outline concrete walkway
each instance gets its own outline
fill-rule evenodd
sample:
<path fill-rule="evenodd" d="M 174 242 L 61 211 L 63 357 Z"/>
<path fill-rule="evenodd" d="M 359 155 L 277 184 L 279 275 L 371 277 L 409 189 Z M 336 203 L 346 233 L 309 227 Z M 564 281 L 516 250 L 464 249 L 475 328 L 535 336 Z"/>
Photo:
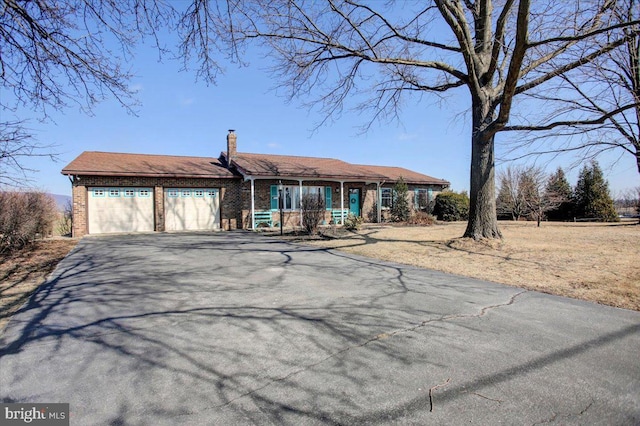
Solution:
<path fill-rule="evenodd" d="M 282 242 L 252 233 L 212 233 L 127 235 L 84 238 L 7 328 L 0 340 L 0 398 L 4 402 L 70 402 L 73 425 L 334 424 L 640 424 L 640 313 L 542 294 L 471 279 Z"/>

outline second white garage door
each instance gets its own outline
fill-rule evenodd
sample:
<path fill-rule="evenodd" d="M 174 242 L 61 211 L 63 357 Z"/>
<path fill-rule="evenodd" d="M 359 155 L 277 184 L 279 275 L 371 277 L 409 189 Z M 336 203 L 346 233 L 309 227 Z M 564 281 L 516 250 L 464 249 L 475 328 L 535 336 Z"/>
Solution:
<path fill-rule="evenodd" d="M 166 188 L 164 192 L 165 228 L 168 231 L 195 230 L 205 230 L 220 229 L 219 189 L 185 188 Z"/>

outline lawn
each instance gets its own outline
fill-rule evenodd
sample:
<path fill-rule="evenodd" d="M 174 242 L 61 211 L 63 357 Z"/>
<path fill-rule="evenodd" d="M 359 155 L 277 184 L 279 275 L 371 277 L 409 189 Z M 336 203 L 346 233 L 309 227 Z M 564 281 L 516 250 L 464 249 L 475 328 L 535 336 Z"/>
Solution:
<path fill-rule="evenodd" d="M 504 237 L 502 241 L 481 242 L 460 238 L 467 224 L 459 222 L 422 227 L 379 225 L 369 226 L 355 233 L 338 233 L 338 238 L 306 242 L 312 245 L 338 249 L 350 253 L 462 275 L 553 294 L 586 300 L 623 308 L 640 310 L 640 226 L 631 222 L 610 224 L 598 223 L 543 223 L 540 229 L 532 222 L 501 222 L 500 227 Z"/>

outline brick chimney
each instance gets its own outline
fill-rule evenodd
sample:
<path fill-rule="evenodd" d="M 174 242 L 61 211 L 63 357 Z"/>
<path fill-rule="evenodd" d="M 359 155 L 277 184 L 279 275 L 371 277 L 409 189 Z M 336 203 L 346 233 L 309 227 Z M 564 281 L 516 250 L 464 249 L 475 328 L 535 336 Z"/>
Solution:
<path fill-rule="evenodd" d="M 227 164 L 231 164 L 232 158 L 236 157 L 237 149 L 237 137 L 235 133 L 235 130 L 229 128 L 229 132 L 227 136 Z"/>

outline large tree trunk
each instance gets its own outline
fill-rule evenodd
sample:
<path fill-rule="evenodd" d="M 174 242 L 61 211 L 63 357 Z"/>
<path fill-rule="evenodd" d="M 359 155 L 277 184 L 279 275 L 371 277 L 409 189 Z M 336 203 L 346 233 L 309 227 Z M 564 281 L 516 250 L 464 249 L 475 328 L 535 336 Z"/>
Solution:
<path fill-rule="evenodd" d="M 491 112 L 481 106 L 474 105 L 474 111 L 472 143 L 472 153 L 470 175 L 470 207 L 468 224 L 464 236 L 478 240 L 484 238 L 502 238 L 497 223 L 495 182 L 494 134 L 486 135 L 484 126 L 490 119 Z"/>

